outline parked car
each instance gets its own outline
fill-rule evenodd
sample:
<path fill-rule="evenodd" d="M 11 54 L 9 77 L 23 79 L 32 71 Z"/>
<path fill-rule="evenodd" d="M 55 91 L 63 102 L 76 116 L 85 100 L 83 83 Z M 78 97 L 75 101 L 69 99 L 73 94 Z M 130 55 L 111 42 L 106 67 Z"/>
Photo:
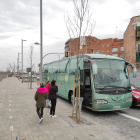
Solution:
<path fill-rule="evenodd" d="M 36 79 L 39 80 L 41 78 L 38 76 L 36 76 Z"/>
<path fill-rule="evenodd" d="M 33 78 L 36 78 L 36 75 L 32 75 Z"/>
<path fill-rule="evenodd" d="M 28 75 L 25 75 L 25 78 L 28 78 Z"/>
<path fill-rule="evenodd" d="M 140 106 L 140 88 L 136 87 L 135 85 L 131 84 L 132 94 L 132 106 Z"/>

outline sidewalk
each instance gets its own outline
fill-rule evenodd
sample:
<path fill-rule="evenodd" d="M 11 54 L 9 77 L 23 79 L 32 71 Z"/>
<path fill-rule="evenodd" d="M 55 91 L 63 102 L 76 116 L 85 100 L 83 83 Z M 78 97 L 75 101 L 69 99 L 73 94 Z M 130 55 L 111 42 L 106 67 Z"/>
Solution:
<path fill-rule="evenodd" d="M 0 140 L 16 140 L 16 136 L 20 134 L 20 140 L 72 140 L 70 139 L 77 140 L 105 140 L 103 139 L 110 140 L 125 140 L 125 138 L 124 138 L 103 125 L 96 122 L 92 116 L 87 115 L 83 112 L 81 116 L 85 123 L 83 124 L 78 125 L 74 122 L 67 116 L 71 116 L 71 114 L 72 106 L 64 100 L 60 98 L 58 98 L 56 108 L 56 112 L 57 118 L 50 118 L 49 115 L 49 111 L 51 111 L 47 108 L 44 109 L 43 121 L 40 125 L 39 123 L 39 119 L 36 112 L 35 102 L 34 97 L 37 86 L 38 87 L 37 83 L 33 83 L 33 89 L 28 89 L 28 83 L 22 83 L 16 78 L 14 77 L 10 77 L 12 78 L 7 78 L 1 81 L 0 84 Z"/>

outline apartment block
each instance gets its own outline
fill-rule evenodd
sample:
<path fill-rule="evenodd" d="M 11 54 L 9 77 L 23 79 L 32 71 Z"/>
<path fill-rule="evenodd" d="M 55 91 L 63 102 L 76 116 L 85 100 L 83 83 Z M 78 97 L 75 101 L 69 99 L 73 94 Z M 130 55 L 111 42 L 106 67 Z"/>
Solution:
<path fill-rule="evenodd" d="M 129 23 L 124 33 L 124 38 L 122 39 L 115 38 L 99 39 L 95 37 L 89 36 L 80 37 L 80 39 L 76 38 L 70 39 L 65 43 L 65 52 L 68 52 L 68 56 L 72 56 L 77 54 L 77 50 L 78 46 L 79 46 L 79 54 L 89 54 L 93 53 L 98 54 L 106 54 L 115 56 L 120 57 L 131 63 L 135 65 L 137 69 L 137 72 L 140 72 L 140 15 L 131 18 Z M 132 72 L 132 70 L 128 68 L 129 72 Z M 77 44 L 79 44 L 80 41 L 80 46 Z"/>
<path fill-rule="evenodd" d="M 140 72 L 140 16 L 136 16 L 131 18 L 129 23 L 124 34 L 124 48 L 125 60 L 135 65 L 137 69 L 138 72 Z"/>
<path fill-rule="evenodd" d="M 116 56 L 123 58 L 124 58 L 124 52 L 123 39 L 114 38 L 116 39 L 111 38 L 105 39 L 101 39 L 101 40 L 95 37 L 89 36 L 83 36 L 85 37 L 81 37 L 80 40 L 79 54 L 89 54 L 93 53 L 98 54 L 106 54 Z M 65 52 L 69 51 L 69 56 L 72 56 L 77 54 L 78 42 L 79 41 L 77 37 L 76 39 L 69 39 L 65 44 Z"/>

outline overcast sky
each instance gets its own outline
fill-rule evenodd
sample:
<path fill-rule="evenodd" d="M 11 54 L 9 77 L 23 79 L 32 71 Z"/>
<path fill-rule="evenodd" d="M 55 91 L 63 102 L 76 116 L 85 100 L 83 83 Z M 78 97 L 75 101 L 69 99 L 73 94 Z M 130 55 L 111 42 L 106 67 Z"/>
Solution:
<path fill-rule="evenodd" d="M 21 39 L 28 40 L 25 42 L 23 42 L 24 60 L 24 69 L 30 66 L 29 59 L 29 50 L 30 46 L 35 42 L 40 42 L 40 0 L 0 0 L 0 70 L 5 71 L 8 66 L 10 62 L 13 67 L 14 61 L 17 67 L 18 52 L 21 53 Z M 100 39 L 113 38 L 117 38 L 122 39 L 131 17 L 140 15 L 140 1 L 136 0 L 92 0 L 93 10 L 93 17 L 95 18 L 96 22 L 95 28 L 92 35 Z M 64 49 L 65 43 L 69 38 L 65 24 L 64 19 L 64 15 L 72 11 L 72 0 L 43 0 L 43 56 L 48 53 L 64 53 Z M 34 49 L 33 62 L 37 72 L 37 65 L 40 60 L 40 45 L 34 45 Z M 43 58 L 43 63 L 54 61 L 59 59 L 59 55 L 50 55 Z M 64 57 L 60 54 L 60 58 Z M 21 61 L 21 54 L 20 56 L 20 63 Z M 21 62 L 20 67 L 21 69 Z"/>

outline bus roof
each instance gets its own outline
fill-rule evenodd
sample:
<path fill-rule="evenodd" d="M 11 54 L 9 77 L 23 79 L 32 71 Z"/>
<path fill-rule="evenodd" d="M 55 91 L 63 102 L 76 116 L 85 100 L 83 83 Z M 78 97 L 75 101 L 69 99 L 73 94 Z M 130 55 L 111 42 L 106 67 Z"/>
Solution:
<path fill-rule="evenodd" d="M 104 59 L 102 58 L 110 59 L 123 60 L 125 59 L 123 59 L 115 56 L 100 54 L 79 54 L 79 58 L 84 57 L 86 57 L 90 59 L 91 58 L 101 58 Z M 67 57 L 63 59 L 57 60 L 58 61 L 49 62 L 48 64 L 57 62 L 62 61 L 67 59 L 67 61 L 70 57 L 70 59 L 75 58 L 77 58 L 77 55 L 69 57 Z M 46 66 L 46 63 L 45 64 Z"/>
<path fill-rule="evenodd" d="M 90 58 L 100 58 L 113 59 L 123 60 L 123 59 L 118 57 L 109 55 L 99 54 L 80 54 L 79 57 L 83 57 L 84 56 Z M 69 58 L 76 58 L 78 56 L 76 55 L 71 57 Z"/>

